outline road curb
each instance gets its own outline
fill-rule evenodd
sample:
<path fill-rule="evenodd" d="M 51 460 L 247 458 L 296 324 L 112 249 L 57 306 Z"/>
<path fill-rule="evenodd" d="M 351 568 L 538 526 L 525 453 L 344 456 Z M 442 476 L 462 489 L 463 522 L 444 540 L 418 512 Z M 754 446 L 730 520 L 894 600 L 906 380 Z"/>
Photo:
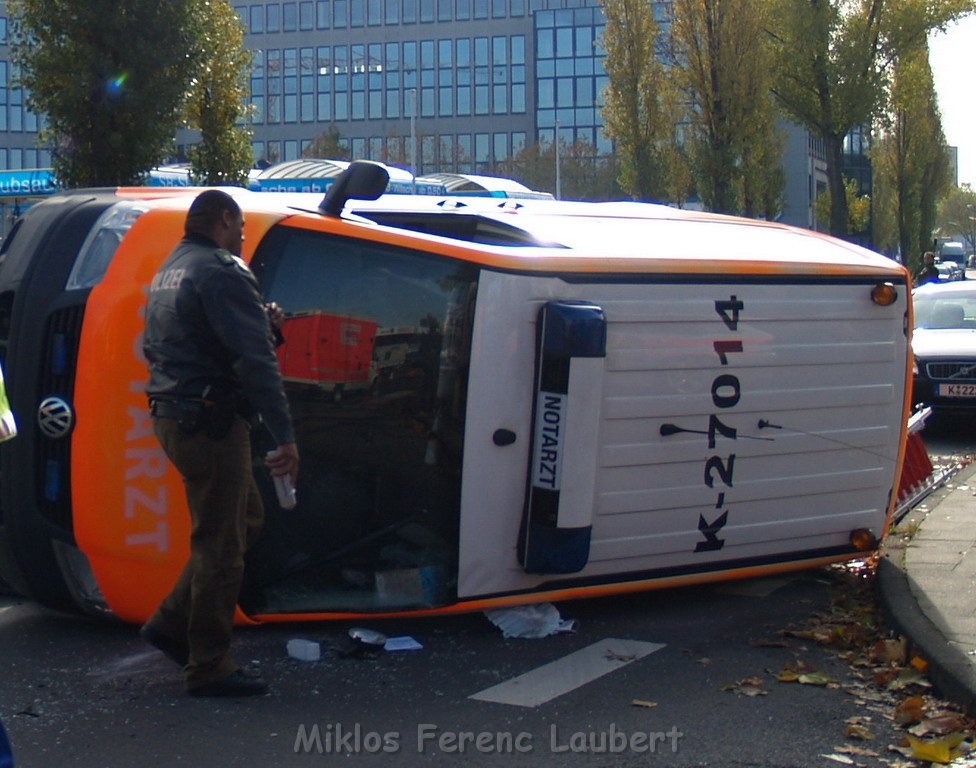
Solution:
<path fill-rule="evenodd" d="M 905 567 L 905 550 L 907 543 L 905 539 L 896 540 L 890 535 L 878 564 L 876 588 L 882 612 L 890 627 L 909 639 L 913 653 L 928 661 L 927 676 L 941 694 L 964 708 L 969 715 L 976 716 L 976 663 L 962 651 L 950 643 L 939 628 L 924 614 L 912 589 L 912 580 Z M 956 476 L 954 483 L 964 482 L 976 472 L 976 463 Z M 937 497 L 930 497 L 928 517 L 948 491 L 943 489 Z M 924 517 L 920 517 L 920 524 L 924 524 Z"/>

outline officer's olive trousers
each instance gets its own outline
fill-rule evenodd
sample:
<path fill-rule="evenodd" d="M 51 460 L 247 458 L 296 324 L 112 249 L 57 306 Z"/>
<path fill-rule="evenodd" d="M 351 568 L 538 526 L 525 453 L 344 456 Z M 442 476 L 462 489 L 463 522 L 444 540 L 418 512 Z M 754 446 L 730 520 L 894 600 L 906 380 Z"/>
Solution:
<path fill-rule="evenodd" d="M 256 538 L 263 521 L 263 505 L 253 476 L 248 424 L 238 416 L 227 436 L 219 439 L 210 438 L 202 431 L 188 435 L 181 431 L 174 419 L 154 418 L 155 432 L 166 454 L 183 477 L 191 519 L 190 557 L 175 585 L 148 623 L 157 631 L 176 640 L 186 639 L 189 649 L 189 663 L 185 670 L 187 690 L 227 677 L 239 668 L 230 651 L 233 621 L 244 571 L 244 553 Z"/>

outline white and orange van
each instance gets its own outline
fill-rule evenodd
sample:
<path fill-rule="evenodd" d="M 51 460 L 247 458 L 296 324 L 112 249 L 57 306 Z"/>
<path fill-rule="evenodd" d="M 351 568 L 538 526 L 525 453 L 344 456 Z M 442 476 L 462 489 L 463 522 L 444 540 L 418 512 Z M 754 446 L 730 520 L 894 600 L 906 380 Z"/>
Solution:
<path fill-rule="evenodd" d="M 806 568 L 857 557 L 877 547 L 889 524 L 904 449 L 910 375 L 908 275 L 903 267 L 867 250 L 804 230 L 647 204 L 391 196 L 359 201 L 355 163 L 327 205 L 312 195 L 234 191 L 247 220 L 245 253 L 266 294 L 293 318 L 332 318 L 298 334 L 280 356 L 293 371 L 310 371 L 314 363 L 297 359 L 314 335 L 316 361 L 345 360 L 331 381 L 356 382 L 339 397 L 324 373 L 290 374 L 286 382 L 302 458 L 296 509 L 280 510 L 268 477 L 260 472 L 268 515 L 262 538 L 248 556 L 239 621 L 276 621 L 400 613 L 438 613 L 608 594 Z M 49 605 L 108 612 L 128 621 L 143 621 L 171 586 L 187 555 L 188 519 L 181 483 L 153 437 L 144 390 L 147 373 L 141 350 L 146 285 L 179 238 L 193 190 L 126 190 L 65 192 L 35 206 L 22 217 L 0 251 L 0 351 L 21 435 L 0 447 L 0 573 L 9 583 Z M 356 321 L 354 333 L 335 318 Z M 255 456 L 266 449 L 256 433 Z"/>

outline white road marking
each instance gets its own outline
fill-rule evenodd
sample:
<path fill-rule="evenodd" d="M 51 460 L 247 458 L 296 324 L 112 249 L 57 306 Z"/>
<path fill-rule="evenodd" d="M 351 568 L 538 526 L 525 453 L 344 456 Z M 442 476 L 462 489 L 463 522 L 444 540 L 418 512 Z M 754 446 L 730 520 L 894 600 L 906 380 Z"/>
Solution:
<path fill-rule="evenodd" d="M 470 699 L 528 707 L 538 706 L 665 647 L 661 644 L 634 640 L 607 638 L 573 653 L 506 681 L 471 695 Z"/>

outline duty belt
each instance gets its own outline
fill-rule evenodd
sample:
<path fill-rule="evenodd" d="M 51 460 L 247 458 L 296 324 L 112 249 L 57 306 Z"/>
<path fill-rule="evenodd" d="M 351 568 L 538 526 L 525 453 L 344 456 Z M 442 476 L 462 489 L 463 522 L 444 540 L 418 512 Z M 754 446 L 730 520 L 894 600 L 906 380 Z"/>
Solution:
<path fill-rule="evenodd" d="M 179 420 L 189 418 L 198 417 L 209 407 L 202 400 L 194 399 L 171 399 L 151 398 L 150 403 L 150 412 L 152 416 Z"/>

